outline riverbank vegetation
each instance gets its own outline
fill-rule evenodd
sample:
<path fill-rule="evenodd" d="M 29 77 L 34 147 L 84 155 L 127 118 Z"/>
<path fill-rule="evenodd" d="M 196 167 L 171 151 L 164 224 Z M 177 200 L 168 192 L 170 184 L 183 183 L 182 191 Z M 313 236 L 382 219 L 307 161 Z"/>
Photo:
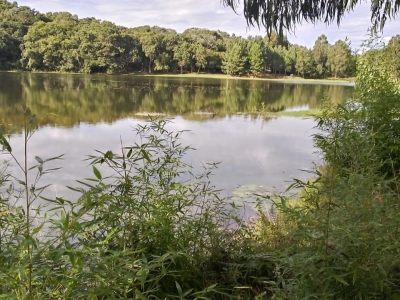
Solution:
<path fill-rule="evenodd" d="M 399 171 L 400 167 L 399 122 L 400 84 L 383 51 L 375 49 L 358 61 L 356 94 L 344 104 L 328 106 L 317 119 L 319 134 L 314 136 L 315 143 L 324 159 L 324 165 L 313 171 L 313 178 L 306 183 L 295 179 L 293 187 L 302 190 L 297 198 L 261 195 L 255 209 L 259 216 L 253 221 L 240 219 L 240 208 L 219 196 L 219 192 L 212 185 L 212 171 L 218 165 L 206 163 L 203 173 L 197 174 L 181 160 L 190 148 L 180 143 L 181 132 L 168 132 L 165 120 L 152 121 L 135 129 L 140 142 L 131 145 L 122 140 L 119 154 L 103 149 L 87 159 L 93 172 L 92 178 L 80 179 L 72 189 L 78 193 L 78 200 L 44 197 L 45 187 L 40 186 L 40 178 L 51 172 L 57 172 L 57 160 L 64 158 L 56 154 L 51 158 L 35 157 L 35 162 L 14 160 L 13 143 L 4 132 L 0 136 L 0 142 L 13 167 L 4 162 L 0 178 L 0 296 L 9 299 L 400 299 Z M 29 140 L 42 121 L 25 108 L 24 125 L 25 154 L 29 153 Z M 265 201 L 274 201 L 274 210 L 264 208 Z"/>
<path fill-rule="evenodd" d="M 265 37 L 258 36 L 245 39 L 219 31 L 196 28 L 190 28 L 181 33 L 165 28 L 145 26 L 134 28 L 127 28 L 92 18 L 79 18 L 66 12 L 42 14 L 33 9 L 3 0 L 0 0 L 0 69 L 12 70 L 93 73 L 129 73 L 137 71 L 152 73 L 180 73 L 193 72 L 222 73 L 235 76 L 246 76 L 257 77 L 266 74 L 296 76 L 311 78 L 325 78 L 332 77 L 339 78 L 355 76 L 357 54 L 352 52 L 348 41 L 337 40 L 331 45 L 325 35 L 319 36 L 311 50 L 301 45 L 292 44 L 285 38 L 274 33 Z M 399 45 L 396 38 L 387 47 L 392 50 L 392 45 Z"/>

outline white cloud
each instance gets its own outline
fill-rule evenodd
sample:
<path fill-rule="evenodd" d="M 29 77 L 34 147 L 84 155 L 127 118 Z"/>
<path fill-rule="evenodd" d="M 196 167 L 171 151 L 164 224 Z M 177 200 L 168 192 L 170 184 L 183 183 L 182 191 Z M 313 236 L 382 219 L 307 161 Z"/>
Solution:
<path fill-rule="evenodd" d="M 174 29 L 180 32 L 192 27 L 206 28 L 225 31 L 229 33 L 243 36 L 264 34 L 264 29 L 248 28 L 243 16 L 240 12 L 236 14 L 229 8 L 223 6 L 220 0 L 210 0 L 200 6 L 198 0 L 108 0 L 89 1 L 85 0 L 20 0 L 19 5 L 27 5 L 42 12 L 55 11 L 67 11 L 82 17 L 94 17 L 128 27 L 133 27 L 145 25 L 155 25 Z M 314 25 L 305 23 L 297 28 L 296 34 L 288 36 L 290 42 L 312 47 L 317 37 L 323 34 L 327 35 L 329 41 L 333 44 L 336 40 L 348 37 L 352 42 L 353 48 L 358 48 L 362 41 L 366 39 L 367 29 L 370 25 L 370 12 L 369 3 L 364 2 L 353 11 L 345 17 L 340 27 L 335 24 L 328 26 L 321 24 Z M 399 33 L 400 18 L 394 21 L 387 22 L 383 36 L 389 37 Z"/>

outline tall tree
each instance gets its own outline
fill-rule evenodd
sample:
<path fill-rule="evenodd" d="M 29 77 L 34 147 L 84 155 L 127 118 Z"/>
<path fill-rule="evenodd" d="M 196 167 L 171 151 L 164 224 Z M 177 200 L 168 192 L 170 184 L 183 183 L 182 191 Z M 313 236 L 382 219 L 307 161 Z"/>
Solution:
<path fill-rule="evenodd" d="M 91 19 L 81 25 L 79 31 L 77 32 L 78 48 L 79 57 L 83 62 L 82 71 L 87 73 L 96 72 L 101 72 L 114 73 L 118 71 L 131 60 L 133 60 L 136 53 L 135 43 L 132 37 L 121 33 L 121 29 L 111 22 L 102 21 Z"/>
<path fill-rule="evenodd" d="M 148 72 L 152 74 L 154 59 L 160 54 L 159 51 L 161 46 L 160 45 L 162 41 L 162 37 L 161 36 L 151 32 L 147 32 L 139 37 L 140 42 L 142 46 L 142 49 L 145 55 L 148 59 Z"/>
<path fill-rule="evenodd" d="M 396 35 L 391 38 L 385 50 L 387 59 L 387 65 L 392 74 L 397 77 L 400 78 L 400 35 Z"/>
<path fill-rule="evenodd" d="M 189 66 L 193 58 L 193 51 L 192 46 L 189 42 L 185 41 L 179 43 L 175 46 L 174 51 L 174 58 L 177 62 L 179 67 L 180 67 L 181 74 L 183 73 L 183 69 L 188 66 Z"/>
<path fill-rule="evenodd" d="M 315 63 L 315 67 L 317 75 L 320 77 L 324 77 L 329 74 L 327 74 L 327 64 L 328 54 L 329 44 L 326 36 L 324 34 L 320 36 L 319 36 L 315 42 L 313 49 L 313 55 Z"/>
<path fill-rule="evenodd" d="M 23 42 L 23 39 L 27 32 L 29 27 L 33 25 L 37 21 L 44 19 L 44 16 L 33 9 L 25 6 L 20 6 L 15 2 L 12 3 L 4 0 L 0 0 L 0 69 L 20 68 L 21 46 Z"/>
<path fill-rule="evenodd" d="M 48 22 L 39 21 L 29 28 L 28 32 L 24 37 L 24 43 L 22 46 L 22 57 L 21 61 L 23 66 L 30 70 L 34 69 L 56 71 L 74 71 L 74 64 L 69 61 L 71 54 L 77 45 L 72 42 L 72 34 L 74 33 L 77 23 L 77 21 L 70 13 L 58 14 L 54 21 Z"/>
<path fill-rule="evenodd" d="M 0 69 L 8 69 L 11 63 L 11 62 L 16 60 L 13 56 L 13 49 L 17 48 L 15 47 L 10 47 L 14 42 L 13 38 L 2 28 L 0 28 Z"/>
<path fill-rule="evenodd" d="M 282 36 L 277 33 L 278 32 L 272 31 L 270 34 L 265 36 L 264 38 L 265 42 L 268 47 L 273 48 L 280 46 L 282 46 L 286 48 L 289 46 L 289 42 L 288 41 L 287 36 Z"/>
<path fill-rule="evenodd" d="M 295 73 L 296 69 L 297 51 L 298 46 L 296 45 L 289 45 L 288 49 L 287 50 L 284 55 L 285 65 L 285 72 L 290 75 L 294 73 Z"/>
<path fill-rule="evenodd" d="M 296 69 L 298 73 L 299 74 L 304 77 L 305 77 L 306 74 L 310 74 L 312 70 L 313 62 L 313 58 L 311 50 L 310 50 L 305 47 L 299 47 L 297 54 L 296 61 Z"/>
<path fill-rule="evenodd" d="M 287 50 L 282 46 L 276 46 L 271 49 L 270 53 L 271 65 L 272 69 L 275 74 L 277 73 L 280 74 L 285 73 L 285 54 Z"/>
<path fill-rule="evenodd" d="M 253 74 L 259 74 L 264 72 L 265 70 L 265 46 L 263 41 L 261 40 L 249 40 L 249 48 L 248 52 L 250 68 L 250 72 Z"/>
<path fill-rule="evenodd" d="M 212 31 L 207 29 L 195 28 L 191 28 L 184 31 L 182 35 L 184 38 L 188 39 L 193 42 L 194 53 L 195 57 L 195 65 L 198 69 L 198 72 L 202 67 L 203 69 L 207 68 L 211 71 L 220 71 L 221 65 L 221 55 L 225 50 L 224 40 L 230 36 L 225 33 L 217 31 Z"/>
<path fill-rule="evenodd" d="M 223 56 L 222 67 L 224 72 L 229 75 L 243 75 L 246 71 L 246 65 L 248 60 L 246 51 L 247 45 L 246 40 L 240 37 L 234 37 L 230 39 L 227 45 L 225 55 Z"/>
<path fill-rule="evenodd" d="M 152 74 L 153 68 L 156 70 L 169 70 L 173 57 L 172 51 L 175 46 L 176 42 L 177 35 L 176 31 L 155 26 L 155 27 L 144 26 L 138 28 L 134 31 L 136 36 L 139 40 L 142 46 L 143 53 L 144 53 L 148 61 L 148 72 Z"/>
<path fill-rule="evenodd" d="M 118 51 L 114 57 L 114 62 L 115 60 L 117 66 L 116 71 L 127 71 L 131 69 L 135 63 L 139 61 L 141 57 L 140 55 L 141 49 L 139 41 L 134 37 L 128 34 L 122 33 L 118 34 L 115 34 L 113 39 L 111 40 L 112 44 L 118 48 Z"/>
<path fill-rule="evenodd" d="M 154 64 L 155 62 L 154 70 L 159 71 L 169 71 L 174 68 L 175 70 L 177 66 L 173 66 L 174 60 L 173 58 L 174 56 L 173 52 L 178 42 L 178 36 L 175 30 L 168 29 L 163 32 L 159 51 L 159 55 L 155 57 Z"/>
<path fill-rule="evenodd" d="M 335 77 L 344 77 L 348 75 L 350 69 L 349 68 L 352 62 L 351 50 L 349 44 L 341 40 L 337 40 L 334 45 L 329 48 L 327 59 L 327 66 L 329 67 L 331 74 Z"/>
<path fill-rule="evenodd" d="M 207 65 L 207 60 L 208 52 L 206 48 L 202 45 L 201 44 L 197 44 L 194 52 L 195 64 L 198 69 L 198 74 L 200 71 L 202 67 L 204 70 Z"/>

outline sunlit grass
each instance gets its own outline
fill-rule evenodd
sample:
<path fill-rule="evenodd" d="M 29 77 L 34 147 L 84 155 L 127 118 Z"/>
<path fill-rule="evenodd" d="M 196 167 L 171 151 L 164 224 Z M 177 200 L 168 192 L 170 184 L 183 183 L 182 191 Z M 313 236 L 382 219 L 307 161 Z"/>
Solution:
<path fill-rule="evenodd" d="M 300 117 L 313 117 L 321 115 L 322 111 L 321 109 L 309 109 L 311 110 L 292 111 L 283 111 L 272 113 L 266 113 L 275 116 L 281 116 Z"/>
<path fill-rule="evenodd" d="M 320 84 L 350 85 L 354 84 L 354 78 L 338 78 L 316 79 L 311 79 L 293 76 L 273 76 L 269 75 L 260 77 L 250 77 L 244 76 L 240 77 L 223 74 L 199 73 L 173 74 L 175 73 L 160 74 L 156 73 L 152 74 L 139 72 L 124 75 L 128 76 L 132 76 L 155 77 L 163 77 L 186 78 L 210 78 L 215 79 L 238 80 L 251 80 L 272 81 L 288 83 L 302 83 L 313 84 L 311 83 Z"/>

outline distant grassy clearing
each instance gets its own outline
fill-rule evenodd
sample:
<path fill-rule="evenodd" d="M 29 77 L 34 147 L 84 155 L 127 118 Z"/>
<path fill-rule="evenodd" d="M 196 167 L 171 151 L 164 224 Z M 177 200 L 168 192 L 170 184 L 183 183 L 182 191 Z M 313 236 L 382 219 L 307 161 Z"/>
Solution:
<path fill-rule="evenodd" d="M 310 109 L 312 110 L 296 111 L 282 111 L 274 113 L 266 113 L 267 115 L 270 114 L 273 116 L 283 116 L 302 117 L 312 117 L 320 115 L 322 112 L 322 110 L 320 109 Z"/>
<path fill-rule="evenodd" d="M 311 79 L 294 76 L 285 76 L 275 77 L 271 76 L 255 77 L 244 77 L 232 76 L 224 74 L 191 73 L 183 74 L 176 74 L 172 73 L 162 74 L 154 74 L 138 72 L 134 72 L 136 73 L 123 74 L 123 76 L 157 77 L 191 78 L 205 78 L 216 79 L 239 80 L 248 80 L 269 81 L 293 84 L 313 84 L 336 85 L 341 85 L 352 86 L 355 82 L 355 78 L 337 78 L 315 79 Z M 30 71 L 25 73 L 50 74 L 68 74 L 79 75 L 84 73 L 63 72 L 41 71 Z M 118 76 L 118 74 L 109 74 L 99 73 L 101 74 L 96 73 L 94 74 L 84 74 L 87 75 L 95 75 L 114 76 Z M 1 72 L 7 72 L 11 73 L 24 72 L 17 70 L 12 70 L 10 71 L 0 71 Z"/>
<path fill-rule="evenodd" d="M 163 77 L 186 78 L 211 78 L 216 79 L 239 80 L 250 80 L 271 81 L 287 83 L 300 84 L 318 84 L 341 85 L 354 85 L 354 78 L 338 78 L 316 79 L 307 79 L 300 77 L 293 77 L 289 76 L 275 77 L 270 76 L 258 77 L 239 77 L 222 74 L 210 74 L 204 73 L 196 74 L 198 73 L 176 74 L 160 74 L 138 73 L 134 73 L 130 74 L 124 74 L 127 76 L 132 76 L 155 77 Z"/>

